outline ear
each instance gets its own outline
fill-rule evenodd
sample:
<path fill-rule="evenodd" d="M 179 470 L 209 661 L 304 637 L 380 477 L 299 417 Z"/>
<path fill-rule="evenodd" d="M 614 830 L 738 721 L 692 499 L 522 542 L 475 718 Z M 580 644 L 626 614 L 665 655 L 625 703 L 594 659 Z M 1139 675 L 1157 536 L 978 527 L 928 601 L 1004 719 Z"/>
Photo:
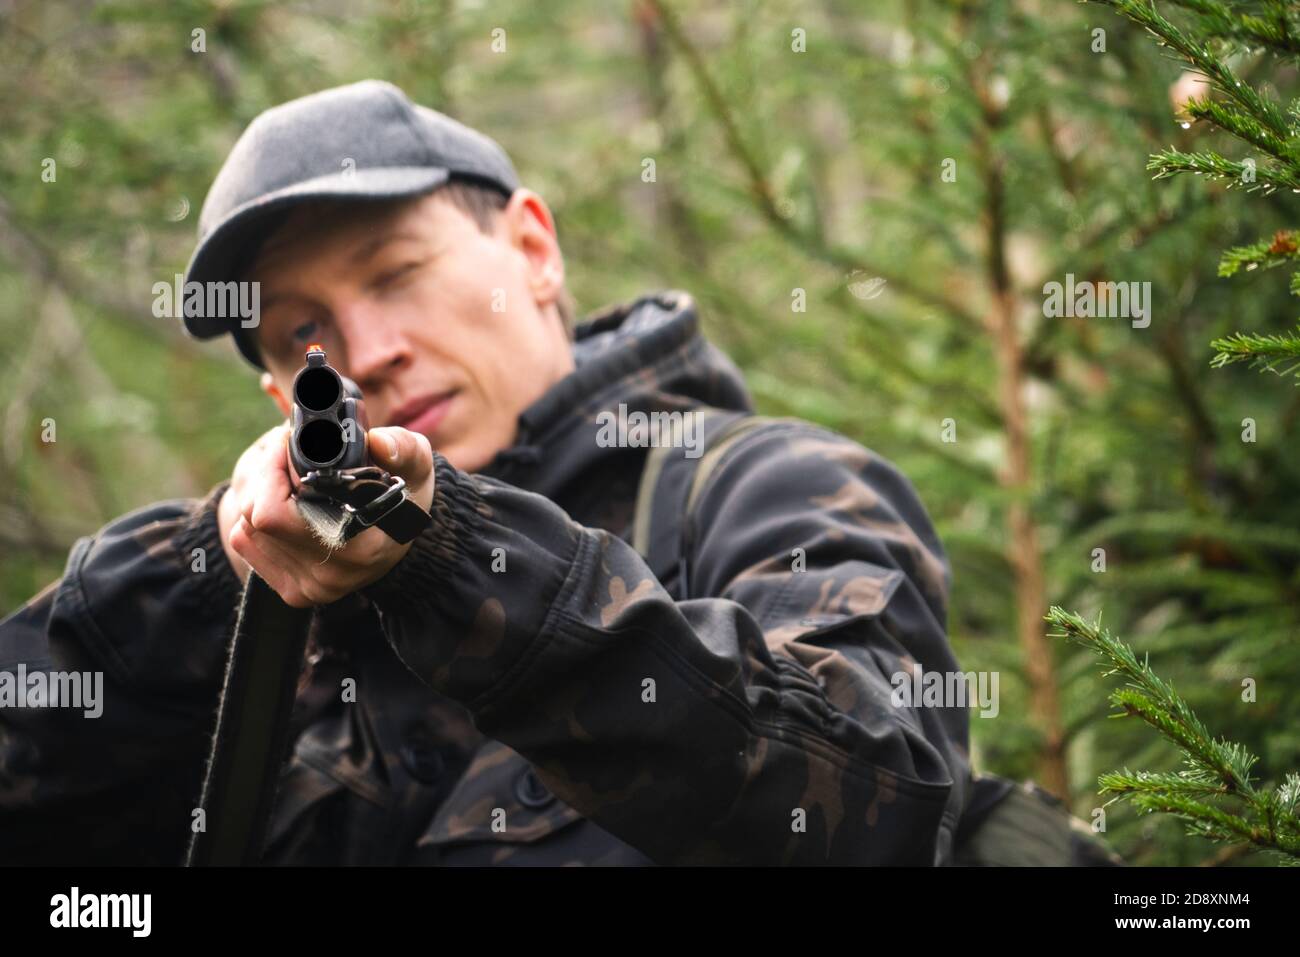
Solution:
<path fill-rule="evenodd" d="M 557 302 L 565 280 L 564 264 L 551 212 L 542 198 L 530 190 L 519 188 L 512 194 L 502 217 L 507 233 L 507 239 L 524 254 L 529 264 L 528 285 L 539 307 L 544 308 Z"/>
<path fill-rule="evenodd" d="M 287 418 L 290 413 L 290 405 L 283 393 L 277 385 L 269 372 L 264 372 L 260 378 L 260 387 L 275 403 L 283 416 Z"/>

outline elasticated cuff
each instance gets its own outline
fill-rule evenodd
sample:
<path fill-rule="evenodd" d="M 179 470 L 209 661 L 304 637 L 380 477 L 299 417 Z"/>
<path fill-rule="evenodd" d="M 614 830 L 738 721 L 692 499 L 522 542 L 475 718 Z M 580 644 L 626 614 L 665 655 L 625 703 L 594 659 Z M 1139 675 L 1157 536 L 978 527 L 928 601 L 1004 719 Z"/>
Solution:
<path fill-rule="evenodd" d="M 242 585 L 230 562 L 222 544 L 218 520 L 218 509 L 221 498 L 229 488 L 229 483 L 225 482 L 216 486 L 196 507 L 190 518 L 181 529 L 175 540 L 176 546 L 185 561 L 190 563 L 194 548 L 204 549 L 206 574 L 194 576 L 204 602 L 216 607 L 233 607 L 238 604 L 242 591 Z"/>
<path fill-rule="evenodd" d="M 365 595 L 385 610 L 398 614 L 417 605 L 438 605 L 437 598 L 448 591 L 448 584 L 460 579 L 467 584 L 463 566 L 467 555 L 467 543 L 481 533 L 480 497 L 469 476 L 453 467 L 441 454 L 434 451 L 435 492 L 431 508 L 432 522 L 413 542 L 406 556 L 380 580 L 362 590 Z"/>

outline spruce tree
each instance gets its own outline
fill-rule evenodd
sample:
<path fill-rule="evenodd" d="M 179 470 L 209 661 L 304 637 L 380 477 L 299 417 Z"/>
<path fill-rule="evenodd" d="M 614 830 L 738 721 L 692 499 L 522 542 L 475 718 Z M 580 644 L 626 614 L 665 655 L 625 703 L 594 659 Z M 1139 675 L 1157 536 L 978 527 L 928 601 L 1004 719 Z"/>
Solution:
<path fill-rule="evenodd" d="M 1253 193 L 1300 192 L 1300 99 L 1282 103 L 1270 85 L 1251 76 L 1270 66 L 1294 66 L 1300 53 L 1300 6 L 1275 0 L 1228 4 L 1213 0 L 1175 0 L 1165 6 L 1182 8 L 1177 25 L 1148 0 L 1098 0 L 1148 31 L 1159 45 L 1205 81 L 1208 91 L 1184 103 L 1184 127 L 1199 121 L 1244 144 L 1252 155 L 1232 159 L 1211 148 L 1182 149 L 1171 146 L 1151 156 L 1147 168 L 1160 180 L 1188 173 Z M 1289 862 L 1300 857 L 1300 774 L 1287 772 L 1273 788 L 1251 776 L 1260 758 L 1243 744 L 1213 736 L 1185 700 L 1143 660 L 1096 622 L 1054 606 L 1047 616 L 1053 635 L 1088 647 L 1109 666 L 1105 674 L 1122 676 L 1126 685 L 1109 696 L 1123 715 L 1138 717 L 1178 747 L 1187 769 L 1178 772 L 1120 771 L 1103 774 L 1098 781 L 1102 794 L 1131 802 L 1142 812 L 1167 814 L 1184 822 L 1191 834 L 1227 844 L 1232 848 L 1262 848 Z M 1284 376 L 1300 373 L 1300 337 L 1293 331 L 1240 331 L 1213 339 L 1211 365 L 1218 369 L 1241 361 Z M 1294 231 L 1283 229 L 1251 243 L 1227 248 L 1219 262 L 1221 278 L 1278 266 L 1300 259 Z M 1300 273 L 1293 273 L 1289 291 L 1300 296 Z"/>

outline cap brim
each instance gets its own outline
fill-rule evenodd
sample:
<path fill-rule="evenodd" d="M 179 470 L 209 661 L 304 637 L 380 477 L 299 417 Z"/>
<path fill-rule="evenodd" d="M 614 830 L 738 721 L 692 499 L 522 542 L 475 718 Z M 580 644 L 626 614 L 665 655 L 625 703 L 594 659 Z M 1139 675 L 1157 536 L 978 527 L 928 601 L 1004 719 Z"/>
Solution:
<path fill-rule="evenodd" d="M 234 270 L 245 262 L 251 251 L 293 206 L 312 199 L 365 200 L 393 199 L 427 193 L 446 183 L 450 175 L 449 169 L 433 167 L 397 167 L 358 170 L 308 180 L 265 195 L 234 209 L 199 243 L 186 269 L 185 282 L 225 282 L 235 279 Z M 212 317 L 204 315 L 187 315 L 182 318 L 189 334 L 200 339 L 210 339 L 231 331 L 238 321 L 236 317 Z"/>

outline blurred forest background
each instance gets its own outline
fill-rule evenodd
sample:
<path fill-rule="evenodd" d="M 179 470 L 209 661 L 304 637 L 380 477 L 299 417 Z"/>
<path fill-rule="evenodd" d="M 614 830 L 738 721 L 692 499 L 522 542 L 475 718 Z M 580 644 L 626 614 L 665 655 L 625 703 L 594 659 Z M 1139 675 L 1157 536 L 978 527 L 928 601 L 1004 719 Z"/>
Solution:
<path fill-rule="evenodd" d="M 657 288 L 684 288 L 698 298 L 705 332 L 743 367 L 761 412 L 806 417 L 842 431 L 897 462 L 920 490 L 953 561 L 951 632 L 963 668 L 1001 671 L 1001 714 L 971 721 L 977 767 L 1046 783 L 1092 821 L 1098 773 L 1121 767 L 1176 770 L 1177 751 L 1134 721 L 1113 722 L 1092 655 L 1045 639 L 1042 616 L 1053 602 L 1104 619 L 1180 691 L 1209 726 L 1257 752 L 1266 781 L 1300 766 L 1300 649 L 1295 642 L 1300 572 L 1300 462 L 1291 454 L 1300 394 L 1289 381 L 1240 367 L 1211 370 L 1209 340 L 1238 330 L 1278 331 L 1296 312 L 1281 274 L 1240 285 L 1215 276 L 1221 249 L 1291 226 L 1289 192 L 1262 199 L 1192 178 L 1152 183 L 1145 158 L 1170 144 L 1242 158 L 1242 147 L 1178 114 L 1198 83 L 1111 10 L 1064 0 L 715 2 L 711 0 L 342 2 L 0 0 L 0 615 L 59 577 L 70 543 L 118 515 L 159 499 L 199 495 L 228 475 L 239 453 L 277 417 L 229 343 L 195 344 L 151 311 L 153 284 L 184 270 L 207 185 L 239 132 L 263 108 L 322 88 L 373 76 L 496 137 L 555 212 L 571 288 L 583 312 Z M 1186 837 L 1179 822 L 1108 806 L 1106 839 L 1134 864 L 1256 863 L 1256 856 Z M 1152 283 L 1152 320 L 1043 318 L 1043 284 L 1074 278 Z M 1277 96 L 1295 95 L 1294 70 L 1269 75 Z M 1258 700 L 1242 701 L 1242 679 L 1256 680 Z M 1255 66 L 1247 50 L 1233 62 L 1248 77 Z M 56 442 L 42 441 L 45 419 L 56 422 Z"/>

